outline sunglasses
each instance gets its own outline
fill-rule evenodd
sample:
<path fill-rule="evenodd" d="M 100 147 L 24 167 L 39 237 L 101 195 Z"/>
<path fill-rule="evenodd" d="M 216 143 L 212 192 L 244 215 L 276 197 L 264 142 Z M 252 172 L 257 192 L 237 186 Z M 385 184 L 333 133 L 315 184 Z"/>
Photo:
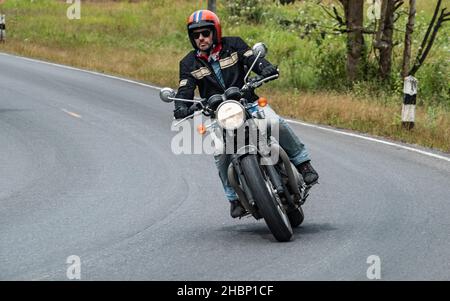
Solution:
<path fill-rule="evenodd" d="M 202 30 L 204 31 L 197 32 L 193 32 L 193 37 L 194 39 L 198 39 L 200 36 L 201 35 L 206 38 L 210 36 L 211 32 L 210 30 Z"/>

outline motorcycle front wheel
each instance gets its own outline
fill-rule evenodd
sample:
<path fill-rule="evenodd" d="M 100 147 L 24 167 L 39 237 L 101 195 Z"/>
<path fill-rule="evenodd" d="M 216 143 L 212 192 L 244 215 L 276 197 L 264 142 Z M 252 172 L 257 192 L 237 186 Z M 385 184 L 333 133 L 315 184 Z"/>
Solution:
<path fill-rule="evenodd" d="M 258 208 L 268 227 L 276 239 L 281 242 L 285 242 L 290 240 L 293 234 L 293 231 L 288 216 L 283 207 L 276 199 L 271 192 L 270 187 L 271 183 L 266 180 L 263 175 L 256 155 L 247 155 L 241 159 L 241 167 L 252 195 L 254 198 Z"/>
<path fill-rule="evenodd" d="M 293 211 L 288 213 L 288 216 L 291 226 L 295 228 L 302 224 L 302 223 L 304 219 L 304 215 L 303 211 L 301 207 L 299 207 L 299 208 Z"/>

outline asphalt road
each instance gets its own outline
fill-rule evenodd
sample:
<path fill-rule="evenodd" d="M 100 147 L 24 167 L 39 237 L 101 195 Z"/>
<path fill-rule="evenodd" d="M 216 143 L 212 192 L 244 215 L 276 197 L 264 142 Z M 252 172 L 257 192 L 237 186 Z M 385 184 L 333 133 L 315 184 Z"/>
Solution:
<path fill-rule="evenodd" d="M 450 280 L 450 162 L 396 147 L 296 124 L 291 126 L 307 145 L 321 178 L 304 207 L 306 218 L 290 243 L 277 243 L 264 223 L 250 218 L 234 220 L 229 217 L 229 206 L 224 197 L 211 155 L 174 155 L 171 150 L 171 141 L 176 132 L 170 130 L 172 105 L 161 102 L 155 89 L 115 79 L 26 60 L 0 54 L 0 280 L 67 280 L 68 256 L 75 255 L 81 259 L 81 280 L 368 280 L 367 271 L 373 264 L 366 261 L 370 255 L 379 256 L 382 280 Z"/>

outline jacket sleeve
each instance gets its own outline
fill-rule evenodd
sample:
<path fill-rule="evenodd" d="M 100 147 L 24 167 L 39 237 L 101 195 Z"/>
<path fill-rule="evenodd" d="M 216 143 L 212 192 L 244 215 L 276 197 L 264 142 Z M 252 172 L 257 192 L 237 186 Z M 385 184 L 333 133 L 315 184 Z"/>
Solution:
<path fill-rule="evenodd" d="M 239 60 L 243 61 L 244 65 L 250 68 L 256 58 L 257 54 L 253 53 L 252 49 L 239 37 L 235 37 L 235 43 L 234 43 L 238 53 Z M 259 58 L 254 67 L 253 70 L 255 72 L 259 75 L 261 75 L 262 71 L 265 67 L 273 65 L 270 62 L 263 58 Z"/>
<path fill-rule="evenodd" d="M 194 94 L 196 87 L 196 81 L 190 72 L 189 68 L 181 60 L 180 65 L 180 76 L 179 87 L 177 93 L 175 97 L 177 98 L 190 99 L 194 99 Z M 189 109 L 193 103 L 184 102 L 180 101 L 175 101 L 174 104 L 175 108 L 173 112 L 174 112 L 174 117 L 177 119 L 183 118 L 191 114 L 192 114 Z"/>

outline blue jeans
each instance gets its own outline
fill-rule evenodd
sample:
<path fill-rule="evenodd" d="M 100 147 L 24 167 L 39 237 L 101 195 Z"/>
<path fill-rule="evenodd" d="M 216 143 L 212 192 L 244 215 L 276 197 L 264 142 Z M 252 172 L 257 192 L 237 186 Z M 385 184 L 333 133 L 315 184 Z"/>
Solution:
<path fill-rule="evenodd" d="M 268 105 L 263 108 L 259 107 L 259 110 L 265 111 L 264 112 L 266 119 L 279 122 L 279 137 L 275 137 L 278 139 L 281 146 L 286 152 L 290 160 L 294 165 L 298 165 L 306 161 L 310 160 L 309 155 L 304 145 L 296 135 L 284 119 L 279 116 Z M 215 162 L 226 196 L 229 201 L 238 199 L 237 195 L 228 180 L 227 172 L 229 164 L 231 163 L 231 154 L 221 154 L 214 156 Z"/>

